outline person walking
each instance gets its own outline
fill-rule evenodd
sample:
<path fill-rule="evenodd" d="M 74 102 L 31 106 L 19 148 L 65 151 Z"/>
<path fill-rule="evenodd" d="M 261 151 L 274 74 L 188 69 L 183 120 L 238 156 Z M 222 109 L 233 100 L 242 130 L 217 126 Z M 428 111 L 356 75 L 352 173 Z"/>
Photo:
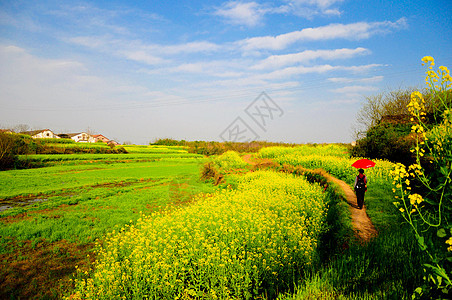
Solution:
<path fill-rule="evenodd" d="M 364 171 L 362 168 L 358 170 L 359 174 L 356 176 L 354 186 L 354 190 L 356 194 L 357 200 L 357 204 L 360 210 L 361 209 L 362 209 L 364 203 L 364 199 L 365 193 L 367 190 L 367 178 L 365 174 L 364 175 Z"/>

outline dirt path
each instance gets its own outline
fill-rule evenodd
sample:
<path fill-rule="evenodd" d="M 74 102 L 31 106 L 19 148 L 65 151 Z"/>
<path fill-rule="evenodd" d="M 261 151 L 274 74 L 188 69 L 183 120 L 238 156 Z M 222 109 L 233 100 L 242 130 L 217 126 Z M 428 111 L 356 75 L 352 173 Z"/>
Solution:
<path fill-rule="evenodd" d="M 364 205 L 362 209 L 358 209 L 356 196 L 354 192 L 350 186 L 345 182 L 336 178 L 322 170 L 312 170 L 315 172 L 321 173 L 329 182 L 333 182 L 337 184 L 343 191 L 345 195 L 347 201 L 349 205 L 349 209 L 351 214 L 352 223 L 355 233 L 361 241 L 366 242 L 378 234 L 366 212 L 366 206 Z"/>
<path fill-rule="evenodd" d="M 325 171 L 320 169 L 312 170 L 303 168 L 303 170 L 308 172 L 315 173 L 322 175 L 329 182 L 333 182 L 339 186 L 343 191 L 345 196 L 348 203 L 352 221 L 352 225 L 354 229 L 356 235 L 362 242 L 366 242 L 378 234 L 366 212 L 365 204 L 362 209 L 358 209 L 356 196 L 354 192 L 350 186 L 345 182 L 331 175 Z M 254 165 L 258 164 L 259 160 L 255 158 L 250 154 L 245 155 L 241 158 L 249 164 Z"/>

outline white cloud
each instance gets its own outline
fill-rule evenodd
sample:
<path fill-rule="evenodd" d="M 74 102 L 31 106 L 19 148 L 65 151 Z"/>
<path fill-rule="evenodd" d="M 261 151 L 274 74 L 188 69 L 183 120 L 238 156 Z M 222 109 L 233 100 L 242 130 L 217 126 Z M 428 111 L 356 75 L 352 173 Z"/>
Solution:
<path fill-rule="evenodd" d="M 358 55 L 365 55 L 370 54 L 370 50 L 365 48 L 359 47 L 354 49 L 346 49 L 348 48 L 329 50 L 307 50 L 302 52 L 282 55 L 273 55 L 257 63 L 253 68 L 259 70 L 273 68 L 278 68 L 293 64 L 304 63 L 317 59 L 330 60 L 344 59 L 348 59 L 354 57 Z"/>
<path fill-rule="evenodd" d="M 221 60 L 216 61 L 214 60 L 212 61 L 206 61 L 187 63 L 183 63 L 179 65 L 172 67 L 161 68 L 150 70 L 142 70 L 142 72 L 152 75 L 163 74 L 185 74 L 189 73 L 194 74 L 224 78 L 231 77 L 240 77 L 245 75 L 244 71 L 249 63 L 242 60 L 238 61 L 236 60 L 225 61 Z"/>
<path fill-rule="evenodd" d="M 218 7 L 214 10 L 213 15 L 222 17 L 227 23 L 234 25 L 253 27 L 262 24 L 265 15 L 270 14 L 290 14 L 306 18 L 311 18 L 316 15 L 335 16 L 340 16 L 341 12 L 337 8 L 331 7 L 337 4 L 343 2 L 343 0 L 286 0 L 284 5 L 277 5 L 263 4 L 253 1 L 230 1 L 226 2 L 220 7 Z"/>
<path fill-rule="evenodd" d="M 395 22 L 386 21 L 382 22 L 360 22 L 348 24 L 334 24 L 313 28 L 306 28 L 299 31 L 295 31 L 275 36 L 264 36 L 245 39 L 236 43 L 246 51 L 259 49 L 272 50 L 281 50 L 286 48 L 297 42 L 304 41 L 315 41 L 337 39 L 359 40 L 368 38 L 376 34 L 387 33 L 393 30 L 401 29 L 406 27 L 407 23 L 405 18 L 401 18 Z"/>
<path fill-rule="evenodd" d="M 46 59 L 32 55 L 22 48 L 14 46 L 6 46 L 0 45 L 0 62 L 2 66 L 0 70 L 0 101 L 14 100 L 15 101 L 1 104 L 26 110 L 40 110 L 57 111 L 84 110 L 115 109 L 115 104 L 122 108 L 126 107 L 128 101 L 137 101 L 145 99 L 149 89 L 138 85 L 130 85 L 111 79 L 102 78 L 91 74 L 85 65 L 77 61 L 65 59 Z M 120 104 L 124 99 L 126 103 Z"/>
<path fill-rule="evenodd" d="M 328 81 L 336 83 L 345 83 L 360 82 L 364 82 L 368 83 L 373 82 L 381 82 L 384 78 L 384 76 L 372 76 L 374 77 L 360 78 L 356 78 L 340 77 L 336 77 L 328 78 Z"/>
<path fill-rule="evenodd" d="M 214 15 L 222 17 L 229 23 L 235 25 L 243 25 L 251 27 L 255 26 L 261 23 L 263 16 L 269 11 L 261 5 L 255 2 L 250 2 L 230 1 L 225 3 L 219 8 L 215 9 Z"/>
<path fill-rule="evenodd" d="M 270 80 L 271 79 L 279 79 L 305 74 L 315 73 L 318 74 L 335 71 L 345 71 L 349 72 L 356 73 L 366 72 L 374 68 L 382 66 L 378 64 L 372 64 L 357 66 L 334 66 L 327 64 L 326 65 L 308 66 L 310 67 L 302 66 L 290 67 L 279 70 L 274 71 L 269 73 L 260 75 L 261 78 Z"/>
<path fill-rule="evenodd" d="M 192 53 L 203 53 L 217 51 L 222 47 L 217 44 L 205 41 L 197 41 L 195 42 L 190 42 L 181 44 L 173 45 L 165 45 L 167 46 L 159 45 L 154 45 L 144 46 L 147 48 L 154 50 L 159 53 L 164 54 L 169 54 Z"/>
<path fill-rule="evenodd" d="M 356 94 L 369 92 L 373 92 L 378 90 L 378 88 L 373 86 L 368 86 L 355 85 L 351 86 L 347 86 L 340 88 L 332 90 L 337 93 L 352 94 Z"/>
<path fill-rule="evenodd" d="M 118 39 L 107 36 L 80 36 L 78 37 L 70 38 L 65 41 L 86 47 L 127 59 L 144 63 L 150 65 L 155 65 L 170 62 L 165 57 L 182 54 L 203 53 L 218 51 L 222 46 L 206 41 L 198 41 L 172 45 L 147 44 L 137 40 L 132 40 Z"/>
<path fill-rule="evenodd" d="M 149 53 L 143 50 L 133 51 L 125 50 L 121 50 L 123 51 L 117 51 L 117 53 L 122 55 L 123 56 L 127 59 L 134 61 L 141 62 L 149 65 L 153 65 L 160 64 L 167 61 L 159 57 L 152 55 Z"/>
<path fill-rule="evenodd" d="M 342 15 L 339 9 L 331 7 L 344 1 L 342 0 L 287 0 L 287 6 L 289 11 L 295 15 L 307 18 L 311 18 L 317 15 L 336 16 Z"/>

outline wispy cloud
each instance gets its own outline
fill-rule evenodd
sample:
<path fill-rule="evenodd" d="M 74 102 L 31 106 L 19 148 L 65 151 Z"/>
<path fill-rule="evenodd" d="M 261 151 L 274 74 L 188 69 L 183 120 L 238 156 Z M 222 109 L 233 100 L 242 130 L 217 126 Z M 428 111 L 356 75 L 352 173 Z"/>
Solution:
<path fill-rule="evenodd" d="M 347 86 L 340 88 L 332 90 L 337 93 L 352 94 L 364 93 L 368 92 L 372 92 L 378 90 L 378 88 L 373 86 L 368 86 L 355 85 L 351 86 Z"/>
<path fill-rule="evenodd" d="M 340 16 L 341 12 L 335 5 L 344 1 L 342 0 L 285 0 L 279 5 L 273 2 L 272 4 L 265 3 L 265 4 L 254 1 L 240 1 L 229 1 L 214 9 L 213 15 L 223 18 L 225 22 L 234 25 L 252 27 L 263 24 L 265 16 L 269 14 L 289 14 L 309 19 L 317 15 L 334 16 Z"/>
<path fill-rule="evenodd" d="M 0 45 L 0 59 L 2 66 L 0 73 L 0 99 L 4 99 L 4 94 L 16 100 L 6 104 L 10 106 L 23 107 L 29 110 L 78 110 L 83 109 L 87 111 L 102 107 L 112 108 L 113 101 L 119 97 L 123 100 L 132 98 L 136 100 L 145 99 L 149 89 L 143 86 L 126 84 L 97 76 L 91 75 L 88 68 L 82 63 L 75 60 L 63 59 L 46 59 L 32 55 L 24 49 L 16 46 L 10 46 Z"/>
<path fill-rule="evenodd" d="M 264 36 L 245 39 L 237 42 L 240 47 L 245 51 L 260 50 L 282 50 L 290 46 L 295 43 L 303 41 L 317 41 L 337 39 L 360 40 L 369 38 L 374 35 L 388 33 L 394 30 L 406 28 L 407 24 L 406 18 L 401 18 L 394 22 L 389 21 L 379 22 L 360 22 L 348 24 L 332 24 L 324 26 L 312 28 L 308 28 L 275 36 Z"/>
<path fill-rule="evenodd" d="M 83 46 L 116 56 L 150 65 L 156 65 L 171 62 L 167 57 L 176 56 L 182 54 L 207 53 L 217 51 L 222 47 L 220 45 L 205 41 L 198 41 L 172 45 L 147 44 L 140 40 L 117 39 L 110 36 L 80 36 L 66 39 L 67 42 Z"/>
<path fill-rule="evenodd" d="M 343 0 L 286 0 L 288 9 L 294 14 L 303 17 L 307 18 L 311 18 L 317 15 L 334 16 L 341 16 L 341 11 L 335 5 L 343 2 Z"/>
<path fill-rule="evenodd" d="M 243 25 L 251 27 L 255 26 L 261 23 L 264 16 L 269 10 L 265 8 L 261 4 L 254 2 L 250 2 L 230 1 L 225 3 L 220 7 L 215 10 L 213 14 L 221 17 L 228 23 L 235 25 Z"/>
<path fill-rule="evenodd" d="M 355 73 L 363 73 L 382 65 L 378 64 L 372 64 L 356 66 L 334 66 L 327 64 L 323 65 L 309 66 L 302 66 L 288 67 L 283 69 L 260 75 L 260 77 L 268 80 L 273 79 L 280 79 L 305 74 L 309 74 L 313 73 L 320 74 L 335 71 L 343 71 Z"/>
<path fill-rule="evenodd" d="M 366 83 L 370 83 L 381 82 L 384 78 L 384 76 L 379 76 L 381 75 L 377 76 L 362 78 L 358 78 L 340 77 L 336 77 L 328 78 L 328 81 L 335 83 L 350 83 L 355 82 Z"/>
<path fill-rule="evenodd" d="M 177 74 L 181 75 L 186 74 L 195 74 L 213 77 L 225 78 L 230 77 L 234 77 L 236 78 L 241 77 L 247 74 L 246 67 L 249 63 L 242 60 L 228 60 L 230 61 L 222 60 L 205 61 L 188 63 L 184 63 L 174 66 L 160 68 L 149 70 L 140 70 L 143 72 L 151 75 L 162 74 Z"/>
<path fill-rule="evenodd" d="M 354 49 L 350 49 L 346 48 L 330 50 L 307 50 L 302 52 L 289 54 L 279 55 L 273 55 L 259 62 L 251 68 L 258 70 L 267 69 L 275 69 L 295 64 L 306 63 L 318 59 L 328 60 L 347 59 L 360 55 L 366 55 L 372 52 L 368 49 L 360 47 Z"/>

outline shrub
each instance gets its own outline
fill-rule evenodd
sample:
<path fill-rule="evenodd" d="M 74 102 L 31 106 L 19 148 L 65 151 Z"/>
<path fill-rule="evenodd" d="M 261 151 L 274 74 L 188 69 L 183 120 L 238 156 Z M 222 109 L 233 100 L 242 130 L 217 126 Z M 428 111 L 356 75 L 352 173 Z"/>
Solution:
<path fill-rule="evenodd" d="M 387 159 L 391 161 L 400 162 L 406 164 L 413 163 L 414 157 L 410 151 L 411 148 L 414 144 L 414 140 L 407 138 L 410 132 L 410 128 L 406 126 L 401 126 L 384 123 L 381 123 L 370 128 L 367 132 L 365 138 L 358 140 L 356 146 L 352 148 L 351 155 L 355 157 L 367 157 L 373 159 Z"/>
<path fill-rule="evenodd" d="M 215 185 L 217 185 L 222 182 L 223 176 L 219 171 L 218 171 L 213 162 L 208 162 L 203 165 L 203 166 L 201 170 L 201 179 L 205 181 L 212 180 Z"/>
<path fill-rule="evenodd" d="M 216 166 L 223 171 L 227 172 L 232 170 L 245 168 L 248 164 L 243 160 L 237 152 L 233 151 L 228 151 L 215 158 L 213 161 Z"/>

